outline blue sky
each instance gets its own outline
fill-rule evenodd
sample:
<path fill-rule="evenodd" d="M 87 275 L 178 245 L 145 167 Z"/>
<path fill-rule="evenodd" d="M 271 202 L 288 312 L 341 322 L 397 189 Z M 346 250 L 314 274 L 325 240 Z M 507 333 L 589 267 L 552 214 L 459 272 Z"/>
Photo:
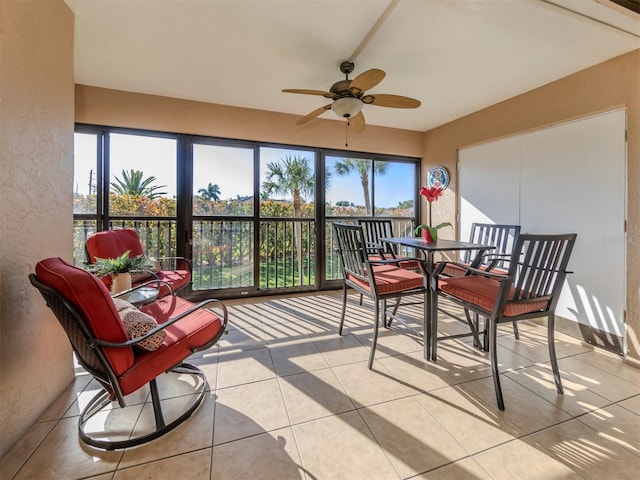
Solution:
<path fill-rule="evenodd" d="M 157 179 L 155 185 L 166 185 L 162 189 L 170 198 L 176 194 L 176 141 L 172 139 L 131 135 L 111 134 L 111 173 L 120 177 L 122 170 L 142 170 L 146 176 L 154 175 Z M 253 149 L 197 144 L 194 148 L 194 193 L 211 183 L 219 185 L 222 199 L 253 195 Z M 376 207 L 395 207 L 399 202 L 414 198 L 414 168 L 412 164 L 389 163 L 387 173 L 376 182 Z M 94 170 L 94 183 L 95 176 L 96 137 L 92 134 L 75 134 L 75 167 L 74 192 L 88 194 L 89 170 Z M 364 197 L 358 173 L 353 171 L 349 176 L 332 175 L 329 191 L 326 196 L 327 201 L 334 205 L 337 201 L 345 200 L 356 205 L 364 205 Z M 260 149 L 261 167 L 261 184 L 264 180 L 267 162 L 275 162 L 288 155 L 302 155 L 313 163 L 314 153 L 307 150 L 285 149 L 265 147 Z M 331 166 L 338 157 L 327 157 L 327 163 Z"/>

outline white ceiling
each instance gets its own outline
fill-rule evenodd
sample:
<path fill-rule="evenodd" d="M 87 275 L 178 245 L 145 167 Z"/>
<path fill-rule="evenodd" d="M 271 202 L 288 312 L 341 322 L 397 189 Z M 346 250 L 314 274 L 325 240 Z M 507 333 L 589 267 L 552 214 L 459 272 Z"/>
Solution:
<path fill-rule="evenodd" d="M 350 77 L 375 67 L 387 72 L 385 79 L 369 92 L 403 95 L 419 99 L 423 105 L 416 110 L 395 109 L 366 105 L 363 110 L 368 124 L 424 131 L 640 47 L 640 16 L 605 0 L 469 0 L 331 0 L 65 0 L 75 14 L 75 81 L 82 84 L 221 104 L 304 115 L 330 101 L 320 96 L 281 93 L 282 88 L 328 90 L 333 83 L 344 78 L 338 64 L 350 58 L 388 7 L 395 4 L 383 23 L 355 59 L 355 70 Z M 321 117 L 339 120 L 331 111 Z"/>

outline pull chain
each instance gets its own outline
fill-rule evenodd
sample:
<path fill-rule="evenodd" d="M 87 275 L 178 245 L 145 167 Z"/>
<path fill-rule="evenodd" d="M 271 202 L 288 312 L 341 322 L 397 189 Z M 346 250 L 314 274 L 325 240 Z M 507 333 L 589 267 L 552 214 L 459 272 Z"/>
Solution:
<path fill-rule="evenodd" d="M 345 147 L 348 147 L 348 133 L 349 119 L 347 119 L 345 129 Z"/>

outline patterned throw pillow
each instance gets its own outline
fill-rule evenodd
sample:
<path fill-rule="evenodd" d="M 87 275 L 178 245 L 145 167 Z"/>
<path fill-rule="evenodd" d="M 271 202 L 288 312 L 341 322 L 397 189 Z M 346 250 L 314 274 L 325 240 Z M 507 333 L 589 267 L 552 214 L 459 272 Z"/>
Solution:
<path fill-rule="evenodd" d="M 136 338 L 145 334 L 159 325 L 154 318 L 140 311 L 128 302 L 115 298 L 113 300 L 117 310 L 128 333 L 130 339 Z M 135 346 L 148 351 L 153 351 L 159 348 L 166 338 L 166 332 L 163 330 L 146 339 L 136 343 Z"/>

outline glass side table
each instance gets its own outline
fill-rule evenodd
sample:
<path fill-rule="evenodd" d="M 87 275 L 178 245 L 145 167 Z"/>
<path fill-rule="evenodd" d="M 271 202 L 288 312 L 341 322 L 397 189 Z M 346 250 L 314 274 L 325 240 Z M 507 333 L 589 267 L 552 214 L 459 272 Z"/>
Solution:
<path fill-rule="evenodd" d="M 135 306 L 140 306 L 149 303 L 153 301 L 158 297 L 159 293 L 159 289 L 152 287 L 142 287 L 120 296 L 115 297 L 130 303 Z"/>

